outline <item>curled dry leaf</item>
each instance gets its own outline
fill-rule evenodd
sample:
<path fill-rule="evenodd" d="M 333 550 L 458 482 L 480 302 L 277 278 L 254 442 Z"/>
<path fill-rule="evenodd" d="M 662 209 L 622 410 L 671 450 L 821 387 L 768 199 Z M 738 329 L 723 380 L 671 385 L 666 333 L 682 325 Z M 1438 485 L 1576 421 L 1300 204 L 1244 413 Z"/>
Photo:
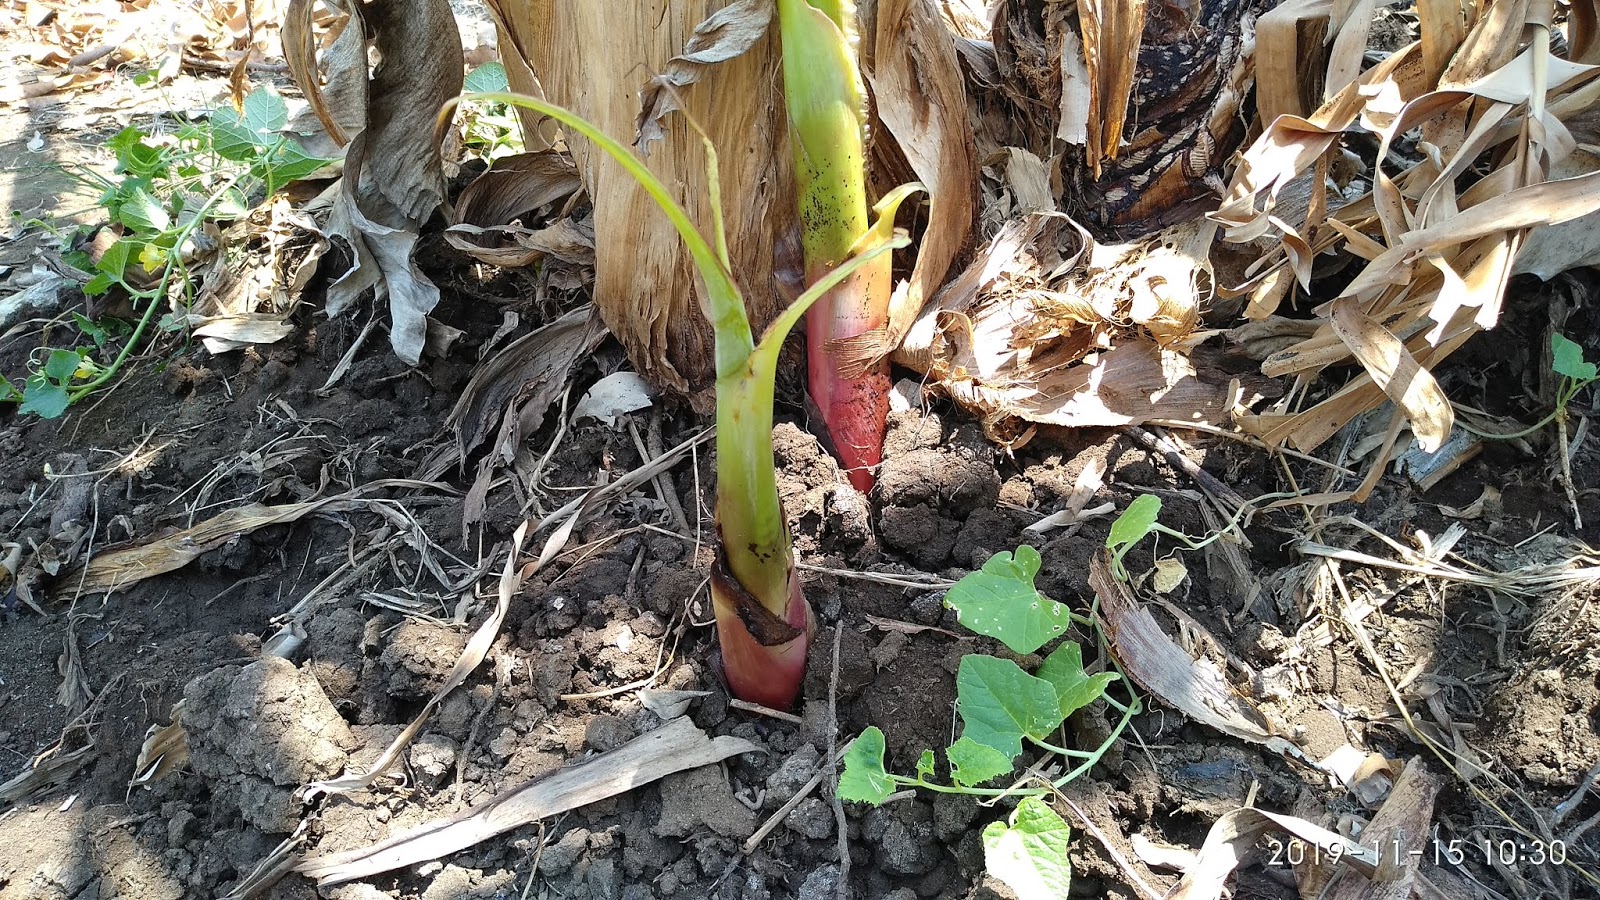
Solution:
<path fill-rule="evenodd" d="M 549 150 L 514 155 L 495 160 L 492 166 L 463 189 L 455 204 L 455 223 L 486 227 L 509 225 L 529 213 L 567 198 L 577 192 L 582 186 L 576 167 L 568 155 Z"/>
<path fill-rule="evenodd" d="M 1206 237 L 1201 226 L 1182 227 L 1129 244 L 1099 245 L 1065 215 L 1040 211 L 1006 223 L 966 269 L 927 304 L 896 359 L 930 377 L 932 386 L 980 415 L 993 436 L 1013 440 L 1030 422 L 1070 426 L 1112 426 L 1166 419 L 1220 423 L 1226 421 L 1231 405 L 1228 377 L 1201 372 L 1182 351 L 1198 324 L 1199 304 L 1208 278 L 1204 256 Z"/>
<path fill-rule="evenodd" d="M 269 344 L 283 339 L 295 331 L 289 320 L 329 246 L 311 214 L 292 208 L 287 198 L 279 197 L 267 207 L 260 208 L 219 236 L 221 245 L 239 250 L 211 255 L 197 270 L 197 282 L 203 284 L 186 320 L 211 353 L 222 353 L 252 344 Z"/>
<path fill-rule="evenodd" d="M 647 689 L 642 689 L 637 693 L 642 705 L 663 720 L 670 720 L 683 715 L 694 700 L 710 695 L 710 691 Z"/>
<path fill-rule="evenodd" d="M 171 721 L 166 726 L 150 725 L 136 760 L 133 777 L 129 783 L 129 787 L 145 787 L 164 778 L 173 771 L 182 767 L 188 759 L 187 734 L 180 719 L 185 701 L 180 699 L 172 708 L 170 713 Z"/>
<path fill-rule="evenodd" d="M 654 402 L 648 383 L 636 373 L 622 370 L 600 379 L 580 399 L 573 411 L 573 419 L 593 418 L 609 427 L 616 427 L 620 416 L 649 407 Z"/>
<path fill-rule="evenodd" d="M 290 0 L 282 21 L 282 48 L 285 61 L 327 140 L 335 148 L 344 148 L 365 127 L 367 111 L 367 55 L 364 25 L 359 6 L 344 0 L 323 0 L 335 12 L 331 19 L 323 23 L 321 36 L 317 34 L 316 0 Z M 309 130 L 297 122 L 293 129 L 305 137 Z"/>
<path fill-rule="evenodd" d="M 1306 854 L 1306 866 L 1297 868 L 1303 895 L 1351 900 L 1379 897 L 1401 899 L 1413 896 L 1445 896 L 1418 871 L 1430 840 L 1434 800 L 1442 784 L 1424 768 L 1419 757 L 1407 762 L 1388 799 L 1363 830 L 1360 843 L 1298 817 L 1245 808 L 1225 814 L 1213 825 L 1198 856 L 1177 885 L 1167 895 L 1166 900 L 1216 900 L 1223 896 L 1226 878 L 1253 853 L 1252 849 L 1266 834 L 1278 833 L 1316 847 L 1318 852 Z"/>
<path fill-rule="evenodd" d="M 1453 409 L 1438 384 L 1428 372 L 1422 370 L 1402 341 L 1365 314 L 1354 300 L 1343 297 L 1332 304 L 1331 322 L 1335 333 L 1362 364 L 1374 381 L 1406 415 L 1421 449 L 1430 453 L 1439 449 L 1449 435 L 1454 423 Z"/>
<path fill-rule="evenodd" d="M 1501 5 L 1468 11 L 1443 3 L 1423 3 L 1423 41 L 1397 51 L 1353 80 L 1348 79 L 1353 42 L 1338 42 L 1326 63 L 1331 96 L 1302 118 L 1282 114 L 1244 154 L 1221 208 L 1213 216 L 1230 242 L 1274 242 L 1234 292 L 1250 295 L 1249 316 L 1264 320 L 1287 292 L 1289 271 L 1304 283 L 1311 257 L 1341 248 L 1365 263 L 1336 302 L 1320 307 L 1317 332 L 1267 358 L 1262 372 L 1273 376 L 1310 374 L 1355 359 L 1365 370 L 1332 397 L 1294 414 L 1240 422 L 1267 441 L 1313 450 L 1355 417 L 1390 399 L 1400 406 L 1424 449 L 1438 449 L 1449 434 L 1451 409 L 1428 372 L 1478 332 L 1496 324 L 1506 283 L 1539 229 L 1593 215 L 1600 209 L 1600 182 L 1592 164 L 1569 165 L 1578 145 L 1570 128 L 1580 128 L 1600 86 L 1600 68 L 1556 57 L 1544 39 L 1523 45 L 1524 25 L 1539 24 L 1532 8 Z M 1418 128 L 1432 149 L 1399 174 L 1365 160 L 1342 194 L 1325 190 L 1332 161 L 1350 159 L 1363 147 L 1346 136 L 1362 130 L 1379 139 L 1370 161 L 1399 159 L 1399 139 Z M 1263 18 L 1263 48 L 1278 48 L 1268 66 L 1303 50 L 1312 58 L 1321 48 L 1300 48 L 1300 29 L 1329 17 L 1334 7 L 1306 3 L 1281 6 Z M 1566 234 L 1554 254 L 1546 242 L 1526 270 L 1546 272 L 1589 257 L 1592 247 Z M 1283 80 L 1263 83 L 1263 108 L 1287 113 L 1305 111 Z M 1302 184 L 1310 195 L 1303 209 L 1292 202 Z M 1475 167 L 1482 158 L 1497 161 L 1488 171 Z M 1345 21 L 1326 25 L 1343 36 Z"/>
<path fill-rule="evenodd" d="M 524 440 L 542 425 L 549 408 L 565 387 L 571 367 L 595 349 L 606 334 L 592 307 L 584 306 L 512 342 L 477 366 L 446 420 L 446 427 L 455 432 L 456 442 L 442 449 L 420 468 L 427 478 L 441 477 L 493 437 L 492 445 L 480 463 L 463 507 L 463 528 L 481 519 L 486 509 L 488 488 L 497 470 L 511 463 Z"/>
<path fill-rule="evenodd" d="M 667 136 L 661 120 L 679 109 L 676 92 L 702 79 L 709 67 L 738 57 L 755 45 L 766 33 L 775 8 L 773 0 L 736 0 L 709 16 L 697 26 L 679 54 L 671 58 L 662 72 L 651 78 L 639 95 L 640 107 L 636 124 L 636 145 L 647 154 L 651 144 Z"/>
<path fill-rule="evenodd" d="M 1380 857 L 1377 851 L 1302 818 L 1250 808 L 1241 808 L 1225 814 L 1214 823 L 1201 849 L 1177 885 L 1165 896 L 1164 900 L 1221 900 L 1228 876 L 1253 853 L 1253 848 L 1267 833 L 1281 833 L 1318 849 L 1319 855 L 1340 860 L 1340 864 L 1368 876 L 1377 871 Z"/>
<path fill-rule="evenodd" d="M 345 171 L 324 232 L 347 247 L 353 266 L 328 287 L 327 308 L 330 315 L 343 314 L 371 289 L 379 300 L 387 297 L 392 319 L 390 338 L 395 354 L 410 365 L 419 364 L 427 336 L 427 315 L 439 301 L 439 292 L 412 260 L 420 226 L 445 199 L 445 188 L 434 125 L 443 103 L 460 92 L 464 76 L 460 35 L 446 0 L 404 0 L 382 7 L 382 15 L 371 15 L 380 60 L 367 87 L 366 122 L 347 150 Z M 365 69 L 346 77 L 365 77 Z"/>
<path fill-rule="evenodd" d="M 532 230 L 514 225 L 483 227 L 466 224 L 455 225 L 446 230 L 445 237 L 449 244 L 480 262 L 500 267 L 523 267 L 542 260 L 552 259 L 569 265 L 580 272 L 582 279 L 595 264 L 595 248 L 592 220 L 576 221 L 569 217 L 560 219 L 548 227 Z"/>

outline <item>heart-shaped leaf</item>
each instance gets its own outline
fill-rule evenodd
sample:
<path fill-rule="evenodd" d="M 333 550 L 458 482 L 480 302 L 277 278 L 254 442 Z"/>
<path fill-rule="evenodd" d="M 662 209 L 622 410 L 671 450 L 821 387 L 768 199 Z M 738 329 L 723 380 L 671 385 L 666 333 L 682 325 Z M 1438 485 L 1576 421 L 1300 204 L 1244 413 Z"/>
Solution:
<path fill-rule="evenodd" d="M 1583 355 L 1583 348 L 1560 333 L 1551 333 L 1552 368 L 1556 373 L 1580 382 L 1594 381 L 1598 376 L 1596 364 L 1585 361 Z"/>
<path fill-rule="evenodd" d="M 1055 689 L 1050 683 L 1026 673 L 1012 661 L 981 655 L 967 655 L 961 661 L 957 678 L 959 712 L 964 722 L 963 737 L 992 748 L 1005 755 L 1008 762 L 1020 754 L 1022 737 L 1044 738 L 1062 721 Z"/>
<path fill-rule="evenodd" d="M 841 800 L 867 803 L 874 806 L 881 805 L 893 791 L 893 783 L 884 766 L 885 743 L 883 733 L 876 726 L 869 726 L 851 744 L 844 756 L 844 769 L 840 776 L 838 795 Z"/>
<path fill-rule="evenodd" d="M 1014 891 L 1019 900 L 1058 900 L 1069 896 L 1071 873 L 1069 855 L 1070 830 L 1064 821 L 1039 799 L 1028 796 L 1021 801 L 1007 823 L 993 822 L 983 831 L 983 840 L 986 869 Z"/>
<path fill-rule="evenodd" d="M 1041 566 L 1039 552 L 1024 544 L 1014 553 L 1003 551 L 992 556 L 979 571 L 968 574 L 947 593 L 945 604 L 956 611 L 959 623 L 975 632 L 999 640 L 1016 653 L 1031 653 L 1064 633 L 1072 620 L 1067 607 L 1042 595 L 1034 586 L 1034 579 Z"/>

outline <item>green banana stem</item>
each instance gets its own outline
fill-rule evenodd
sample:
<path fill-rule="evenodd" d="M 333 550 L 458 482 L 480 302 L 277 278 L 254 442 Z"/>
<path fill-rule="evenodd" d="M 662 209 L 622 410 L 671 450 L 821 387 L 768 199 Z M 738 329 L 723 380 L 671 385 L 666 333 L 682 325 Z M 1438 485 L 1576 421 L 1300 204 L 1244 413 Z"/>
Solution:
<path fill-rule="evenodd" d="M 807 282 L 814 283 L 849 257 L 869 228 L 865 172 L 867 116 L 866 97 L 856 60 L 855 3 L 849 0 L 778 0 L 785 90 Z M 835 451 L 854 485 L 863 491 L 872 488 L 874 469 L 880 461 L 888 406 L 889 370 L 882 348 L 892 286 L 892 260 L 886 255 L 822 297 L 807 321 L 808 384 L 813 401 L 820 410 Z"/>
<path fill-rule="evenodd" d="M 628 148 L 576 114 L 539 99 L 513 93 L 483 93 L 458 98 L 512 105 L 548 116 L 595 144 L 632 176 L 664 212 L 684 242 L 706 286 L 708 315 L 714 327 L 717 376 L 717 557 L 711 583 L 726 676 L 735 696 L 776 708 L 788 708 L 798 694 L 813 625 L 795 568 L 790 536 L 778 496 L 771 439 L 774 384 L 780 347 L 799 318 L 829 291 L 910 242 L 893 233 L 892 213 L 867 233 L 855 255 L 822 276 L 772 323 L 758 345 L 753 338 L 742 296 L 728 269 L 720 215 L 714 219 L 716 249 L 701 235 L 689 215 L 654 174 Z M 717 197 L 715 150 L 706 140 L 713 198 Z M 439 115 L 442 128 L 454 109 L 451 102 Z M 905 187 L 889 195 L 895 204 L 911 191 Z"/>

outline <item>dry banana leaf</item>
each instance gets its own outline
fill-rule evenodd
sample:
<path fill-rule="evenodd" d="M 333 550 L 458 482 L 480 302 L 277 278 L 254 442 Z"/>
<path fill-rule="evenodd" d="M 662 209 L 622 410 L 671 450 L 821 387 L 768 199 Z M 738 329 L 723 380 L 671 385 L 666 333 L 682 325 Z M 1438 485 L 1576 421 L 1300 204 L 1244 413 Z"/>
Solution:
<path fill-rule="evenodd" d="M 518 90 L 536 87 L 520 73 L 532 73 L 545 97 L 580 114 L 626 144 L 633 142 L 640 110 L 640 94 L 655 73 L 668 72 L 675 57 L 694 57 L 708 37 L 696 27 L 723 9 L 748 10 L 758 4 L 733 4 L 704 0 L 674 3 L 667 12 L 648 4 L 595 3 L 590 0 L 532 0 L 520 3 L 493 3 L 507 36 L 504 52 L 520 51 L 526 59 L 508 60 L 508 76 Z M 656 384 L 694 393 L 708 388 L 714 380 L 711 329 L 700 312 L 699 286 L 676 233 L 635 180 L 585 142 L 575 141 L 570 147 L 593 205 L 596 261 L 594 303 L 605 323 L 626 349 L 635 370 Z M 739 54 L 717 64 L 712 76 L 676 89 L 686 111 L 705 127 L 720 156 L 722 200 L 728 233 L 739 238 L 730 247 L 733 271 L 749 302 L 753 327 L 763 328 L 785 303 L 772 280 L 780 239 L 790 230 L 793 202 L 787 143 L 776 34 L 768 33 Z M 646 163 L 666 184 L 678 186 L 680 201 L 709 234 L 710 214 L 703 147 L 682 115 L 659 119 L 663 136 L 652 144 Z M 529 132 L 538 128 L 537 119 L 524 119 Z"/>
<path fill-rule="evenodd" d="M 342 120 L 359 107 L 365 110 L 364 122 L 347 149 L 344 174 L 324 230 L 350 257 L 351 267 L 328 286 L 327 305 L 329 315 L 341 315 L 372 292 L 377 300 L 387 299 L 391 314 L 390 342 L 397 356 L 411 365 L 418 364 L 427 341 L 427 315 L 439 301 L 439 292 L 412 260 L 420 226 L 445 201 L 445 187 L 433 123 L 444 102 L 460 92 L 463 80 L 463 54 L 455 19 L 446 0 L 398 0 L 386 4 L 347 8 L 349 15 L 335 44 L 341 51 L 326 75 L 339 80 L 322 86 L 314 60 L 309 59 L 304 6 L 289 16 L 291 70 L 331 136 L 346 135 L 349 130 Z M 371 28 L 380 60 L 368 79 L 365 43 L 360 48 L 360 67 L 353 66 L 351 46 L 339 43 L 363 32 Z M 336 106 L 328 99 L 332 95 L 365 98 Z"/>
<path fill-rule="evenodd" d="M 716 763 L 731 756 L 762 749 L 736 736 L 709 737 L 686 718 L 676 718 L 612 751 L 561 770 L 541 780 L 527 782 L 463 812 L 429 822 L 370 847 L 304 859 L 294 869 L 325 886 L 348 881 L 458 852 L 506 831 L 615 796 L 680 771 Z"/>
<path fill-rule="evenodd" d="M 1395 53 L 1343 87 L 1306 118 L 1279 117 L 1244 154 L 1221 209 L 1212 215 L 1230 242 L 1273 244 L 1234 292 L 1249 295 L 1251 318 L 1268 317 L 1294 280 L 1308 285 L 1312 257 L 1343 248 L 1364 264 L 1335 301 L 1319 308 L 1319 328 L 1313 335 L 1266 358 L 1262 370 L 1270 376 L 1307 375 L 1355 360 L 1365 369 L 1338 392 L 1305 410 L 1276 410 L 1240 421 L 1248 431 L 1310 451 L 1354 418 L 1388 399 L 1397 402 L 1423 449 L 1438 447 L 1450 433 L 1451 407 L 1427 372 L 1475 334 L 1496 324 L 1507 280 L 1518 269 L 1548 274 L 1593 256 L 1593 242 L 1570 239 L 1541 245 L 1538 258 L 1518 262 L 1538 228 L 1585 220 L 1600 210 L 1600 176 L 1574 136 L 1600 92 L 1600 68 L 1556 57 L 1550 47 L 1546 6 L 1507 1 L 1471 11 L 1468 19 L 1454 5 L 1422 5 L 1422 40 Z M 1347 136 L 1360 130 L 1378 139 L 1374 160 L 1413 159 L 1410 168 L 1371 165 L 1340 194 L 1327 189 L 1330 160 L 1346 158 L 1361 147 Z M 1408 142 L 1419 128 L 1427 143 L 1411 151 Z M 1339 59 L 1328 61 L 1330 88 Z M 1485 158 L 1494 161 L 1488 172 L 1474 167 Z"/>
<path fill-rule="evenodd" d="M 1234 396 L 1228 376 L 1200 371 L 1185 354 L 1195 330 L 1206 276 L 1202 265 L 1208 238 L 1203 227 L 1174 228 L 1143 240 L 1120 245 L 1099 245 L 1065 215 L 1040 211 L 1009 222 L 975 256 L 975 260 L 924 308 L 896 359 L 930 377 L 931 385 L 979 415 L 994 438 L 1013 442 L 1028 435 L 1028 423 L 1080 426 L 1128 425 L 1161 418 L 1221 424 L 1228 419 Z"/>
<path fill-rule="evenodd" d="M 947 29 L 934 0 L 875 0 L 858 4 L 864 35 L 865 73 L 872 90 L 877 117 L 885 132 L 908 162 L 913 178 L 926 188 L 930 202 L 927 223 L 919 238 L 915 264 L 909 280 L 896 286 L 890 305 L 888 330 L 882 339 L 882 356 L 899 347 L 925 303 L 936 292 L 967 243 L 976 217 L 978 174 L 974 136 L 968 116 L 968 102 L 952 34 Z M 905 180 L 891 177 L 890 184 Z"/>
<path fill-rule="evenodd" d="M 282 25 L 282 42 L 285 62 L 332 147 L 342 149 L 365 127 L 367 112 L 367 53 L 363 22 L 358 7 L 344 0 L 325 0 L 333 14 L 319 26 L 316 15 L 317 0 L 290 0 Z"/>

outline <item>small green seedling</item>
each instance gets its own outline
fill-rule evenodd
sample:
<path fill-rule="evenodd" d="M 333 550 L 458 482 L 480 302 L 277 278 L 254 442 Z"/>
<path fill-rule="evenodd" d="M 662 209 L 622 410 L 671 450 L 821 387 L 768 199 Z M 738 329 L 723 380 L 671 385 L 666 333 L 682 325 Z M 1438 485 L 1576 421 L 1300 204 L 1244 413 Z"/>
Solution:
<path fill-rule="evenodd" d="M 1122 678 L 1115 672 L 1086 673 L 1079 643 L 1061 639 L 1032 675 L 1012 660 L 972 653 L 962 658 L 957 676 L 957 711 L 962 721 L 961 737 L 944 750 L 951 784 L 936 780 L 937 757 L 931 749 L 922 753 L 913 776 L 891 773 L 885 767 L 885 735 L 876 727 L 867 727 L 847 749 L 838 790 L 841 799 L 880 805 L 895 791 L 909 788 L 992 797 L 1017 796 L 1026 797 L 1009 824 L 993 823 L 983 836 L 990 870 L 1025 898 L 1063 896 L 1069 875 L 1066 852 L 1068 827 L 1038 798 L 1084 774 L 1103 757 L 1142 705 L 1135 694 L 1124 704 L 1106 695 L 1107 687 Z M 1071 623 L 1093 627 L 1093 622 L 1037 591 L 1034 581 L 1042 562 L 1036 549 L 1023 545 L 1014 552 L 1001 552 L 956 584 L 944 600 L 964 627 L 997 640 L 1017 654 L 1031 654 L 1062 638 Z M 1071 750 L 1054 742 L 1067 717 L 1100 699 L 1123 714 L 1107 739 L 1093 751 Z M 1048 788 L 984 787 L 986 783 L 1015 774 L 1015 761 L 1026 746 L 1077 763 Z"/>
<path fill-rule="evenodd" d="M 143 313 L 131 332 L 120 323 L 96 323 L 80 315 L 73 319 L 94 348 L 46 349 L 41 362 L 26 376 L 20 389 L 1 377 L 0 399 L 19 403 L 19 412 L 54 418 L 63 414 L 68 406 L 111 380 L 138 346 L 159 309 L 172 301 L 186 307 L 195 290 L 189 267 L 194 236 L 209 223 L 239 219 L 248 213 L 252 196 L 272 194 L 293 181 L 307 177 L 330 162 L 307 154 L 295 141 L 280 133 L 287 125 L 287 109 L 282 98 L 264 87 L 248 94 L 239 110 L 217 109 L 205 120 L 182 124 L 172 135 L 158 135 L 130 125 L 106 143 L 116 157 L 116 181 L 88 171 L 76 174 L 104 191 L 101 200 L 119 237 L 95 260 L 82 252 L 66 254 L 64 260 L 90 276 L 82 291 L 91 298 L 120 287 Z M 126 334 L 127 338 L 109 362 L 99 362 L 94 355 L 111 351 L 114 342 Z M 78 361 L 69 377 L 62 377 L 69 356 Z"/>
<path fill-rule="evenodd" d="M 1008 885 L 1020 900 L 1053 900 L 1069 896 L 1071 873 L 1068 852 L 1071 832 L 1064 820 L 1039 799 L 1028 797 L 1022 800 L 1007 822 L 993 822 L 985 828 L 982 837 L 987 871 Z"/>
<path fill-rule="evenodd" d="M 1579 392 L 1600 380 L 1600 369 L 1595 364 L 1584 359 L 1582 346 L 1559 333 L 1551 333 L 1552 371 L 1563 377 L 1556 393 L 1554 410 L 1528 427 L 1512 432 L 1484 431 L 1458 421 L 1458 425 L 1472 434 L 1491 439 L 1510 440 L 1524 437 L 1537 432 L 1553 421 L 1565 426 L 1569 406 Z"/>
<path fill-rule="evenodd" d="M 1195 538 L 1161 524 L 1158 520 L 1162 505 L 1159 497 L 1147 494 L 1139 496 L 1130 504 L 1112 525 L 1105 544 L 1111 555 L 1113 573 L 1119 580 L 1128 581 L 1128 575 L 1123 562 L 1125 555 L 1149 534 L 1158 533 L 1174 539 L 1187 551 L 1201 550 L 1237 527 L 1258 501 L 1297 496 L 1289 493 L 1270 493 L 1257 498 L 1242 506 L 1221 529 L 1202 538 Z"/>
<path fill-rule="evenodd" d="M 1600 371 L 1595 364 L 1584 359 L 1582 347 L 1559 333 L 1551 333 L 1552 370 L 1563 377 L 1557 392 L 1556 409 L 1552 416 L 1558 423 L 1565 423 L 1567 415 L 1567 408 L 1579 392 L 1600 379 Z"/>
<path fill-rule="evenodd" d="M 76 351 L 64 350 L 51 351 L 40 366 L 26 380 L 20 392 L 8 382 L 3 382 L 4 394 L 0 394 L 0 398 L 20 403 L 19 412 L 37 415 L 43 418 L 55 418 L 62 414 L 70 402 L 69 393 L 75 381 L 93 378 L 100 369 L 88 356 L 89 350 Z"/>

